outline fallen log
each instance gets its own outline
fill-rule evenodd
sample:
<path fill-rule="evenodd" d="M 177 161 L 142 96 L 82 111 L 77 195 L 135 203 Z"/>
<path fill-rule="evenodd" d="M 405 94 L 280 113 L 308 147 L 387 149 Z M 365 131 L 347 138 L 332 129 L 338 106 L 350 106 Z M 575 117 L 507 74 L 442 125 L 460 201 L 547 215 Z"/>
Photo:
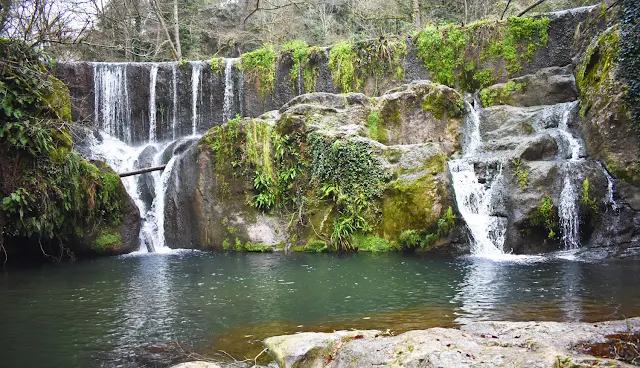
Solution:
<path fill-rule="evenodd" d="M 142 174 L 151 172 L 156 171 L 160 171 L 165 169 L 166 165 L 162 165 L 164 166 L 160 166 L 142 169 L 125 173 L 123 173 L 119 174 L 120 178 L 125 177 Z"/>

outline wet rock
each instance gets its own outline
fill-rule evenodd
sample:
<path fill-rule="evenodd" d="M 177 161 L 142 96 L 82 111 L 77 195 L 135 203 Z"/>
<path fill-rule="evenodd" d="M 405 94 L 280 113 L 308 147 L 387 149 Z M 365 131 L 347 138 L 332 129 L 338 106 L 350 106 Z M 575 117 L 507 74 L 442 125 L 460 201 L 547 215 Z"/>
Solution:
<path fill-rule="evenodd" d="M 611 359 L 598 358 L 584 354 L 579 348 L 584 344 L 604 341 L 606 335 L 640 329 L 640 319 L 635 318 L 622 321 L 603 322 L 598 324 L 584 323 L 528 322 L 478 322 L 467 324 L 459 329 L 432 328 L 426 330 L 412 331 L 391 337 L 383 336 L 376 332 L 356 331 L 362 338 L 343 339 L 344 330 L 332 334 L 306 333 L 269 338 L 263 342 L 282 367 L 321 367 L 329 363 L 335 368 L 346 367 L 483 367 L 516 366 L 534 367 L 606 365 L 616 367 L 630 367 L 631 365 Z"/>
<path fill-rule="evenodd" d="M 190 362 L 187 362 L 175 365 L 170 368 L 222 368 L 219 364 L 205 361 L 194 361 Z"/>
<path fill-rule="evenodd" d="M 140 198 L 149 209 L 155 196 L 155 181 L 153 177 L 154 173 L 147 173 L 145 174 L 137 175 L 135 178 L 138 184 Z M 157 153 L 157 149 L 154 145 L 149 145 L 143 149 L 143 150 L 134 164 L 134 169 L 138 169 L 149 168 L 155 166 L 154 158 Z"/>
<path fill-rule="evenodd" d="M 535 74 L 531 74 L 516 78 L 511 79 L 505 83 L 500 83 L 483 89 L 480 93 L 483 99 L 483 103 L 489 103 L 492 105 L 508 105 L 521 107 L 525 107 L 555 104 L 574 101 L 577 99 L 577 88 L 572 71 L 572 65 L 568 65 L 564 67 L 554 67 L 538 70 Z"/>

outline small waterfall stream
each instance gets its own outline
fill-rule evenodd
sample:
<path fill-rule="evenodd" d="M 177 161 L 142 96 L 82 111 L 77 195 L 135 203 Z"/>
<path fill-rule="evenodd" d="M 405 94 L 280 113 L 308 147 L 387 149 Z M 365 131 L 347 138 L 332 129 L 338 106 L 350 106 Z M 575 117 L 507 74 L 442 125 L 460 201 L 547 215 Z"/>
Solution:
<path fill-rule="evenodd" d="M 234 90 L 233 71 L 235 64 L 236 59 L 230 59 L 224 58 L 225 66 L 224 72 L 225 80 L 224 100 L 223 107 L 223 122 L 227 122 L 233 118 L 232 113 L 233 102 L 234 96 Z"/>
<path fill-rule="evenodd" d="M 165 240 L 165 214 L 167 191 L 174 166 L 184 147 L 197 141 L 198 130 L 204 128 L 205 119 L 210 119 L 209 115 L 203 115 L 206 107 L 203 103 L 206 62 L 189 62 L 192 71 L 184 70 L 176 63 L 93 63 L 94 79 L 94 122 L 100 133 L 100 138 L 93 138 L 90 144 L 90 158 L 106 161 L 116 172 L 127 172 L 146 167 L 167 165 L 162 172 L 155 172 L 122 178 L 125 187 L 139 209 L 142 220 L 140 235 L 140 252 L 152 252 L 163 253 L 171 251 Z M 224 100 L 222 119 L 227 121 L 240 111 L 242 104 L 242 73 L 234 75 L 237 59 L 225 59 Z M 149 76 L 149 96 L 142 101 L 128 90 L 132 81 L 144 76 Z M 132 107 L 147 103 L 147 114 L 134 116 Z M 186 118 L 179 105 L 183 100 L 192 103 Z M 179 87 L 182 75 L 182 83 L 190 83 L 191 88 L 183 92 Z M 171 85 L 163 85 L 164 81 L 169 81 Z M 209 84 L 213 79 L 205 79 Z"/>
<path fill-rule="evenodd" d="M 156 111 L 157 113 L 156 104 L 156 86 L 158 70 L 158 66 L 159 65 L 155 64 L 151 66 L 150 72 L 149 103 L 149 142 L 156 142 Z"/>
<path fill-rule="evenodd" d="M 192 135 L 196 136 L 197 132 L 199 119 L 198 113 L 199 97 L 199 93 L 201 89 L 201 76 L 203 68 L 203 62 L 193 61 L 189 62 L 192 68 L 191 86 L 192 88 Z"/>
<path fill-rule="evenodd" d="M 575 163 L 581 160 L 579 153 L 581 148 L 580 142 L 570 133 L 568 125 L 573 109 L 577 106 L 577 102 L 561 104 L 562 117 L 558 127 L 560 135 L 567 141 L 569 146 L 568 151 L 570 158 L 564 165 L 565 174 L 559 207 L 559 212 L 560 222 L 563 233 L 563 241 L 565 246 L 565 250 L 571 250 L 578 249 L 580 245 L 579 219 L 578 212 L 578 192 L 572 180 L 572 172 Z"/>
<path fill-rule="evenodd" d="M 503 247 L 506 229 L 506 219 L 491 215 L 491 203 L 493 194 L 495 190 L 495 186 L 502 174 L 502 163 L 494 163 L 496 171 L 491 182 L 481 183 L 476 172 L 476 165 L 491 166 L 491 162 L 483 162 L 479 155 L 482 145 L 480 130 L 480 120 L 476 111 L 469 103 L 465 103 L 467 114 L 465 121 L 465 129 L 467 133 L 463 140 L 463 158 L 449 161 L 449 168 L 451 175 L 458 209 L 470 231 L 473 255 L 483 257 L 494 258 L 504 254 Z"/>

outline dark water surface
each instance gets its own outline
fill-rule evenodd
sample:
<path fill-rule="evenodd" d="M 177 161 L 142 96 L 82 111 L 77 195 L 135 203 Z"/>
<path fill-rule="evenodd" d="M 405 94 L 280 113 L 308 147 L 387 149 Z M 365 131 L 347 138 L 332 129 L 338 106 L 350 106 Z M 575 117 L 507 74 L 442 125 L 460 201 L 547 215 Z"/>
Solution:
<path fill-rule="evenodd" d="M 640 261 L 623 260 L 590 262 L 558 260 L 539 262 L 496 262 L 479 259 L 454 259 L 395 254 L 364 254 L 343 256 L 323 254 L 217 254 L 184 251 L 170 254 L 151 254 L 102 259 L 6 271 L 0 278 L 0 367 L 76 367 L 163 366 L 181 359 L 176 351 L 194 351 L 211 357 L 221 350 L 241 359 L 260 352 L 259 340 L 267 336 L 298 331 L 329 331 L 341 328 L 373 328 L 398 332 L 436 326 L 452 326 L 478 320 L 532 320 L 593 321 L 640 316 Z"/>

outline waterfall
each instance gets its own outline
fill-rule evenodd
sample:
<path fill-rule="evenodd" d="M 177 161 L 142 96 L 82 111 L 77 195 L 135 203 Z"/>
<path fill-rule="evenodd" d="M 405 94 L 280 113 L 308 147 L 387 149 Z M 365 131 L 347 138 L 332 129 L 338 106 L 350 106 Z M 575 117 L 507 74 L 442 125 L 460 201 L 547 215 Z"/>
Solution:
<path fill-rule="evenodd" d="M 158 64 L 153 64 L 150 70 L 149 103 L 149 142 L 156 142 L 156 84 L 158 69 Z"/>
<path fill-rule="evenodd" d="M 128 123 L 131 119 L 131 112 L 128 87 L 127 74 L 127 63 L 93 63 L 94 75 L 94 118 L 97 126 L 103 131 L 128 143 L 132 142 L 132 136 L 131 125 Z"/>
<path fill-rule="evenodd" d="M 172 133 L 172 137 L 175 141 L 176 137 L 176 131 L 178 116 L 178 99 L 177 76 L 177 70 L 178 64 L 173 62 L 172 67 L 172 122 L 171 127 Z"/>
<path fill-rule="evenodd" d="M 488 186 L 479 182 L 478 178 L 475 172 L 475 165 L 472 160 L 465 158 L 449 161 L 449 166 L 458 209 L 466 223 L 472 238 L 472 255 L 491 258 L 504 254 L 503 248 L 506 231 L 506 219 L 491 215 L 491 203 L 496 184 L 502 174 L 502 166 L 498 164 L 497 171 L 492 184 Z"/>
<path fill-rule="evenodd" d="M 502 175 L 502 166 L 501 162 L 493 163 L 495 167 L 492 183 L 480 183 L 475 170 L 476 163 L 486 165 L 488 171 L 492 163 L 488 162 L 481 162 L 479 158 L 473 156 L 481 150 L 482 142 L 480 131 L 480 118 L 470 103 L 465 103 L 467 114 L 464 125 L 466 134 L 463 138 L 463 159 L 449 160 L 449 168 L 452 180 L 458 209 L 466 223 L 471 235 L 472 254 L 481 257 L 494 258 L 504 254 L 503 248 L 506 231 L 506 219 L 491 215 L 491 204 L 493 195 Z"/>
<path fill-rule="evenodd" d="M 196 136 L 198 125 L 198 101 L 201 81 L 201 77 L 203 66 L 203 62 L 190 62 L 192 69 L 191 85 L 192 89 L 192 135 Z"/>
<path fill-rule="evenodd" d="M 146 173 L 147 177 L 131 176 L 122 179 L 125 188 L 134 201 L 139 210 L 142 221 L 139 252 L 169 252 L 164 235 L 164 217 L 166 193 L 173 167 L 177 157 L 174 153 L 174 149 L 180 142 L 178 100 L 178 63 L 170 64 L 172 76 L 172 88 L 158 89 L 158 72 L 168 70 L 168 63 L 139 64 L 115 63 L 93 63 L 94 77 L 94 119 L 102 139 L 91 138 L 89 159 L 103 160 L 118 172 L 127 172 L 150 165 L 158 166 L 166 164 L 165 170 L 161 172 Z M 192 85 L 192 133 L 196 134 L 200 117 L 198 113 L 202 101 L 201 91 L 203 62 L 193 62 L 191 79 Z M 149 97 L 145 101 L 149 106 L 134 106 L 129 94 L 129 78 L 136 81 L 142 73 L 149 73 Z M 147 122 L 136 121 L 131 111 L 134 107 L 139 111 L 147 108 L 149 124 L 148 132 L 141 134 L 140 128 L 133 128 Z M 171 131 L 165 132 L 157 122 L 157 113 L 161 109 L 172 112 Z M 142 142 L 134 144 L 134 132 L 139 132 L 135 139 Z M 158 142 L 160 137 L 166 137 L 170 140 Z"/>
<path fill-rule="evenodd" d="M 465 127 L 469 132 L 468 136 L 465 137 L 465 141 L 463 149 L 464 156 L 469 156 L 477 152 L 481 146 L 480 121 L 479 117 L 476 110 L 472 107 L 470 103 L 465 102 L 465 106 L 468 113 L 465 119 Z"/>
<path fill-rule="evenodd" d="M 224 92 L 223 113 L 223 122 L 227 122 L 233 118 L 233 108 L 234 90 L 233 69 L 235 65 L 235 59 L 228 59 L 224 59 L 225 64 L 225 68 L 224 72 L 225 78 L 225 88 Z"/>
<path fill-rule="evenodd" d="M 572 111 L 577 104 L 576 102 L 561 104 L 562 117 L 558 126 L 560 135 L 568 142 L 569 146 L 570 159 L 564 164 L 565 174 L 559 205 L 559 212 L 560 222 L 563 233 L 563 240 L 566 250 L 572 250 L 580 247 L 579 219 L 577 202 L 578 200 L 578 193 L 572 180 L 572 172 L 573 164 L 581 160 L 579 154 L 581 147 L 580 143 L 570 132 L 568 126 Z"/>
<path fill-rule="evenodd" d="M 619 213 L 620 207 L 614 197 L 614 182 L 613 178 L 608 171 L 601 161 L 599 164 L 603 172 L 606 177 L 608 182 L 607 193 L 607 204 L 613 209 L 615 213 Z"/>

